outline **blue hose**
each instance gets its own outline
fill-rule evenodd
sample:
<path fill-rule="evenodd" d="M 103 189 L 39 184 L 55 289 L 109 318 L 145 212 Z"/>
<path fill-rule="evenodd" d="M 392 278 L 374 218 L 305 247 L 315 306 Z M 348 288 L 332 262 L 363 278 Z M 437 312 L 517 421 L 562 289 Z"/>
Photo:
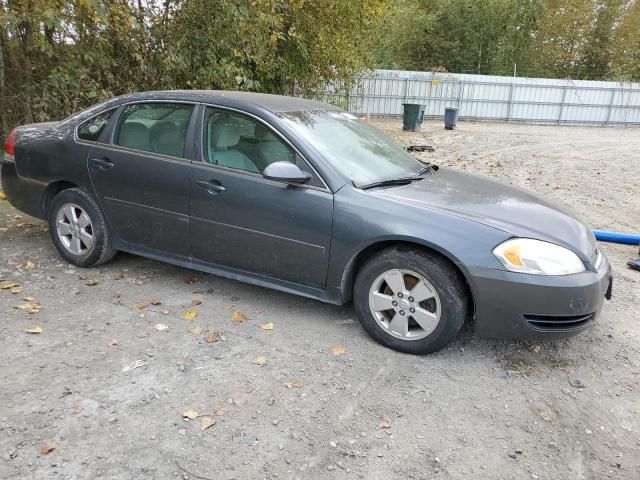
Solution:
<path fill-rule="evenodd" d="M 632 234 L 627 234 L 608 231 L 602 230 L 593 230 L 596 240 L 616 243 L 632 245 L 636 245 L 640 244 L 640 235 Z"/>

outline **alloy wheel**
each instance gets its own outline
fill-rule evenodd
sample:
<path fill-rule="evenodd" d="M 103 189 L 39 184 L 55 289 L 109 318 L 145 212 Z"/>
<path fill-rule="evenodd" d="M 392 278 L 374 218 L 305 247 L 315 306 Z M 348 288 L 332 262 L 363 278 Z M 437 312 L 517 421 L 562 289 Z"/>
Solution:
<path fill-rule="evenodd" d="M 94 232 L 91 220 L 87 213 L 78 205 L 71 203 L 65 203 L 58 211 L 56 218 L 56 229 L 60 241 L 68 251 L 75 255 L 85 255 L 90 251 L 94 243 Z"/>
<path fill-rule="evenodd" d="M 369 305 L 371 313 L 380 327 L 390 335 L 403 340 L 419 340 L 431 334 L 436 328 L 440 320 L 441 312 L 440 299 L 437 292 L 431 283 L 422 275 L 414 271 L 403 269 L 393 269 L 384 272 L 375 279 L 371 286 L 369 294 Z"/>

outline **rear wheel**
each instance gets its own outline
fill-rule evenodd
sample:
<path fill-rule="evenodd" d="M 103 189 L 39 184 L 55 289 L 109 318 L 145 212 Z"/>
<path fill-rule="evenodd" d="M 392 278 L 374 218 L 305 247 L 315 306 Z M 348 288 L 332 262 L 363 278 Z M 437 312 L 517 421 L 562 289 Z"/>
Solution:
<path fill-rule="evenodd" d="M 358 272 L 354 287 L 354 306 L 360 321 L 367 332 L 377 341 L 391 348 L 405 353 L 424 354 L 438 350 L 451 341 L 460 331 L 467 313 L 467 289 L 458 271 L 439 255 L 416 249 L 402 249 L 394 248 L 382 252 L 369 260 Z"/>
<path fill-rule="evenodd" d="M 61 256 L 70 263 L 82 267 L 92 267 L 108 261 L 113 258 L 116 252 L 112 247 L 107 225 L 97 203 L 85 192 L 77 187 L 63 191 L 54 197 L 48 210 L 49 228 L 53 242 Z"/>

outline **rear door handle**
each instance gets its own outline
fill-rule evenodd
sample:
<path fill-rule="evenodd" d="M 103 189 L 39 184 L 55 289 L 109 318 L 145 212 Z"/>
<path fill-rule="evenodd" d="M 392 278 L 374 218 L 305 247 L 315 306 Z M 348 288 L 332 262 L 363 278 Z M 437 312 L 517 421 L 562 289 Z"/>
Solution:
<path fill-rule="evenodd" d="M 200 187 L 207 190 L 211 194 L 218 194 L 222 192 L 226 191 L 226 189 L 219 181 L 215 180 L 209 181 L 197 181 L 196 184 Z"/>
<path fill-rule="evenodd" d="M 104 170 L 109 169 L 115 166 L 109 159 L 105 158 L 94 158 L 90 159 L 90 161 L 93 165 L 99 168 Z"/>

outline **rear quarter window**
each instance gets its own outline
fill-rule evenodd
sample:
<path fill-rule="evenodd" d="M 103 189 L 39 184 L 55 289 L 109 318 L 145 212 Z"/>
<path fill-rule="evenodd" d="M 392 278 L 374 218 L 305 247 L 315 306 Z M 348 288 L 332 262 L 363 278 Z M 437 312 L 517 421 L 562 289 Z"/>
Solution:
<path fill-rule="evenodd" d="M 114 109 L 102 113 L 84 122 L 78 128 L 77 137 L 81 140 L 97 142 L 116 109 Z"/>

